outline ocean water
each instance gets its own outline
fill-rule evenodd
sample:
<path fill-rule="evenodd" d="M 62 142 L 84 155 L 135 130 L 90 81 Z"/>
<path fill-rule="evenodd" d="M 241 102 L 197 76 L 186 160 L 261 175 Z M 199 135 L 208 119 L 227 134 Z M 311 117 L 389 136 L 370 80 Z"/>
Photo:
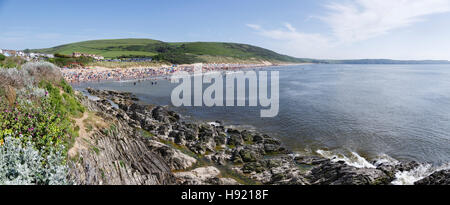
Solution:
<path fill-rule="evenodd" d="M 229 125 L 241 126 L 266 132 L 281 139 L 287 147 L 298 152 L 309 152 L 332 158 L 339 158 L 348 160 L 356 166 L 371 167 L 374 160 L 413 160 L 429 164 L 432 167 L 422 167 L 419 176 L 408 181 L 414 181 L 422 175 L 450 162 L 450 65 L 302 65 L 266 68 L 262 70 L 275 70 L 280 72 L 280 111 L 278 116 L 273 118 L 260 118 L 260 107 L 171 107 L 175 110 L 191 118 L 206 121 L 222 120 Z M 87 83 L 73 86 L 81 90 L 87 87 L 133 92 L 142 100 L 148 103 L 162 105 L 171 105 L 170 95 L 173 88 L 178 86 L 160 78 L 157 85 L 152 85 L 150 80 L 134 84 L 134 82 Z M 399 173 L 399 178 L 412 178 L 418 173 Z"/>

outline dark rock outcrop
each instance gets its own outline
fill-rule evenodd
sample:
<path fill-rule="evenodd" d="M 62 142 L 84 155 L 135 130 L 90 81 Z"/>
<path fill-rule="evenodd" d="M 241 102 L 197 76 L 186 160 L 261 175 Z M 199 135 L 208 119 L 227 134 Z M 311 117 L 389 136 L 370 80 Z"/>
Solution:
<path fill-rule="evenodd" d="M 357 168 L 347 165 L 342 161 L 335 163 L 331 161 L 328 161 L 313 169 L 307 177 L 313 185 L 387 185 L 393 180 L 381 170 L 376 169 L 364 168 Z"/>
<path fill-rule="evenodd" d="M 450 170 L 444 170 L 433 173 L 432 175 L 431 175 L 415 183 L 415 185 L 450 185 Z"/>
<path fill-rule="evenodd" d="M 98 111 L 103 114 L 104 119 L 108 119 L 115 124 L 107 129 L 93 131 L 89 139 L 83 139 L 87 141 L 85 149 L 79 149 L 76 158 L 70 163 L 70 177 L 76 184 L 87 185 L 163 185 L 175 183 L 175 177 L 166 161 L 158 154 L 148 147 L 148 140 L 128 124 L 114 118 L 110 113 L 114 112 L 105 110 L 102 103 L 96 103 L 85 99 L 83 102 L 91 111 Z"/>

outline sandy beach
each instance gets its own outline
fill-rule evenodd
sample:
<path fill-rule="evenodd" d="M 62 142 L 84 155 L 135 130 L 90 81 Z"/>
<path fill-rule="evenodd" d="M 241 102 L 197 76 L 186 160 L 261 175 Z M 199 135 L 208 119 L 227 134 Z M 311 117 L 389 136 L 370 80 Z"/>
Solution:
<path fill-rule="evenodd" d="M 90 82 L 118 81 L 129 80 L 137 80 L 153 78 L 164 76 L 168 76 L 176 72 L 182 71 L 190 73 L 194 71 L 194 63 L 189 65 L 177 65 L 157 67 L 151 67 L 145 68 L 141 67 L 137 68 L 112 68 L 96 67 L 77 69 L 69 69 L 65 68 L 61 70 L 66 81 L 73 84 L 77 83 Z M 260 64 L 203 64 L 203 72 L 222 71 L 232 71 L 244 69 L 252 69 L 265 67 L 278 66 L 269 62 L 265 62 Z"/>

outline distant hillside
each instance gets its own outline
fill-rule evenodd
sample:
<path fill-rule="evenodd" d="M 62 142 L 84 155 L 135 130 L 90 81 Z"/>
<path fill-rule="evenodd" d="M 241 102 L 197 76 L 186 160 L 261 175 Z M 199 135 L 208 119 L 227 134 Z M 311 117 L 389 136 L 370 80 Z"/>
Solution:
<path fill-rule="evenodd" d="M 450 61 L 444 60 L 401 60 L 381 59 L 358 59 L 354 60 L 313 60 L 311 61 L 315 63 L 330 64 L 450 64 Z"/>
<path fill-rule="evenodd" d="M 407 60 L 375 59 L 337 60 L 327 60 L 298 58 L 282 55 L 270 50 L 250 45 L 231 43 L 207 42 L 188 42 L 170 43 L 149 39 L 114 39 L 110 40 L 97 40 L 73 43 L 45 49 L 35 49 L 30 51 L 45 53 L 70 55 L 74 52 L 79 52 L 89 54 L 94 54 L 103 56 L 107 58 L 130 57 L 151 57 L 157 60 L 178 64 L 183 64 L 203 62 L 208 63 L 214 62 L 221 63 L 260 63 L 264 61 L 275 63 L 309 63 L 332 64 L 450 64 L 450 61 L 437 61 L 429 60 L 417 61 Z"/>
<path fill-rule="evenodd" d="M 149 39 L 117 39 L 115 40 L 97 40 L 80 42 L 57 46 L 52 48 L 40 49 L 35 49 L 30 51 L 36 52 L 56 54 L 57 53 L 66 55 L 70 55 L 74 52 L 79 52 L 88 54 L 92 54 L 101 55 L 105 57 L 110 58 L 117 57 L 123 55 L 140 55 L 153 56 L 158 53 L 147 51 L 141 51 L 125 50 L 122 48 L 137 46 L 146 46 L 144 45 L 163 43 L 163 42 L 153 40 Z"/>
<path fill-rule="evenodd" d="M 257 62 L 268 61 L 274 63 L 295 63 L 310 62 L 306 59 L 301 59 L 279 54 L 270 50 L 254 46 L 243 44 L 227 43 L 205 42 L 192 42 L 168 43 L 160 41 L 148 39 L 116 39 L 112 40 L 98 40 L 75 43 L 44 49 L 36 49 L 31 51 L 35 52 L 70 55 L 74 52 L 79 52 L 89 54 L 94 54 L 101 55 L 107 58 L 113 58 L 131 56 L 146 56 L 155 58 L 157 60 L 161 60 L 179 64 L 184 63 L 209 62 Z"/>

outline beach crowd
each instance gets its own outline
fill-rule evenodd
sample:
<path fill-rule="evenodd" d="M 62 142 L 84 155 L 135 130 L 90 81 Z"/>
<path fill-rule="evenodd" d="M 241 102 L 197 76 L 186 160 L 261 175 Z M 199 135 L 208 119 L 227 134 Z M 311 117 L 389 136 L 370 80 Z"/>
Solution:
<path fill-rule="evenodd" d="M 176 72 L 182 71 L 192 73 L 194 70 L 194 65 L 173 65 L 171 66 L 155 68 L 136 68 L 120 69 L 98 68 L 90 68 L 72 69 L 64 68 L 61 70 L 65 79 L 70 83 L 95 82 L 112 81 L 135 80 L 147 79 L 157 77 L 166 77 Z M 222 71 L 232 71 L 249 68 L 255 68 L 268 66 L 264 64 L 203 64 L 203 72 Z"/>

